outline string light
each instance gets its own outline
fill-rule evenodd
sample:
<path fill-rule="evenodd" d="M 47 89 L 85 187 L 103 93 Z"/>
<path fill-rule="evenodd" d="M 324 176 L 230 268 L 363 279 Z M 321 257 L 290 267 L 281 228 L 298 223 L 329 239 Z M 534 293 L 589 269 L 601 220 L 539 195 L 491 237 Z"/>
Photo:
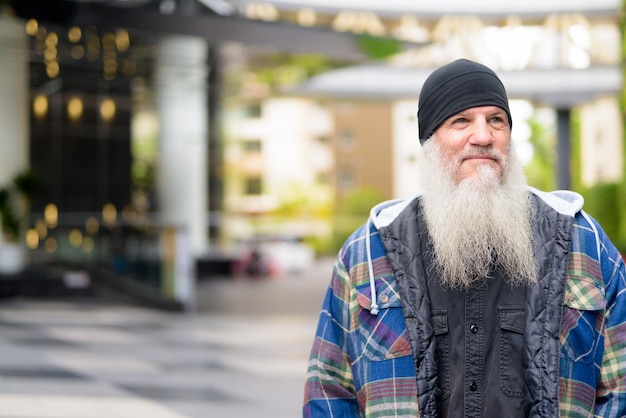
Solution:
<path fill-rule="evenodd" d="M 37 95 L 33 101 L 33 111 L 34 115 L 38 118 L 42 118 L 46 116 L 49 107 L 49 103 L 48 98 L 44 95 Z"/>
<path fill-rule="evenodd" d="M 74 97 L 69 100 L 67 107 L 68 116 L 72 120 L 78 120 L 82 116 L 83 110 L 83 103 L 81 99 L 77 97 Z"/>

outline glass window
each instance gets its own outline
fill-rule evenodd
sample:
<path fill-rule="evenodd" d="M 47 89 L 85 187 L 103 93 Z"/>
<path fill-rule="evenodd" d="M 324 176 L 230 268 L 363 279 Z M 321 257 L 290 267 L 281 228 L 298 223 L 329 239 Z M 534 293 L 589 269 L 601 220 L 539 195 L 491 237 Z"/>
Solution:
<path fill-rule="evenodd" d="M 262 144 L 261 140 L 247 140 L 243 142 L 243 148 L 245 152 L 261 152 L 262 150 Z"/>
<path fill-rule="evenodd" d="M 245 194 L 248 195 L 257 195 L 261 194 L 262 190 L 262 181 L 260 177 L 251 177 L 246 179 L 245 188 Z"/>
<path fill-rule="evenodd" d="M 330 173 L 317 173 L 316 176 L 316 183 L 322 185 L 329 185 L 331 182 L 331 177 Z"/>
<path fill-rule="evenodd" d="M 245 116 L 248 118 L 260 118 L 262 110 L 261 109 L 261 105 L 260 103 L 257 103 L 253 104 L 249 104 L 245 109 Z"/>
<path fill-rule="evenodd" d="M 355 141 L 354 135 L 351 130 L 345 129 L 344 129 L 339 136 L 339 142 L 340 146 L 345 147 L 349 147 L 353 145 Z"/>
<path fill-rule="evenodd" d="M 338 188 L 342 191 L 346 191 L 351 189 L 355 187 L 356 183 L 353 171 L 351 169 L 344 167 L 339 170 L 338 181 Z"/>

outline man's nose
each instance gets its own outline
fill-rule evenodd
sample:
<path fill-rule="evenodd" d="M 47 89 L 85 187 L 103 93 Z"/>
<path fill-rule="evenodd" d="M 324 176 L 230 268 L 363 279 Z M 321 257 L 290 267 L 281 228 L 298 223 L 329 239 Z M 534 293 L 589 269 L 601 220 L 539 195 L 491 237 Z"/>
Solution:
<path fill-rule="evenodd" d="M 489 125 L 487 120 L 477 119 L 472 122 L 472 131 L 470 137 L 470 143 L 476 145 L 484 146 L 489 145 L 493 142 L 493 136 Z"/>

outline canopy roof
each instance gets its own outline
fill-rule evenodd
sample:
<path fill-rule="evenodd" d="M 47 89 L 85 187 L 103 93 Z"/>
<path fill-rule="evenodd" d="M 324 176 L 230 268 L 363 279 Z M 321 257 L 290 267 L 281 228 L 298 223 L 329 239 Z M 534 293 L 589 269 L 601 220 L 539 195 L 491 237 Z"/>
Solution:
<path fill-rule="evenodd" d="M 498 73 L 506 88 L 510 99 L 527 99 L 557 107 L 568 107 L 605 95 L 616 95 L 621 91 L 622 79 L 619 66 L 608 66 L 606 67 L 592 67 L 585 69 L 526 69 L 522 71 L 499 71 Z M 367 65 L 346 68 L 325 73 L 311 79 L 289 93 L 296 95 L 324 97 L 336 97 L 350 99 L 382 99 L 386 100 L 407 99 L 417 99 L 422 86 L 432 69 L 414 68 L 399 68 L 383 65 Z"/>
<path fill-rule="evenodd" d="M 543 16 L 553 13 L 612 14 L 621 7 L 619 0 L 480 0 L 465 1 L 451 0 L 300 0 L 267 0 L 263 2 L 272 4 L 279 9 L 299 9 L 305 7 L 321 12 L 333 13 L 341 10 L 362 11 L 374 12 L 382 15 L 405 14 L 415 14 L 419 16 L 434 16 L 438 17 L 445 14 L 488 16 L 526 15 Z M 229 0 L 232 5 L 244 5 L 251 2 L 250 0 Z"/>

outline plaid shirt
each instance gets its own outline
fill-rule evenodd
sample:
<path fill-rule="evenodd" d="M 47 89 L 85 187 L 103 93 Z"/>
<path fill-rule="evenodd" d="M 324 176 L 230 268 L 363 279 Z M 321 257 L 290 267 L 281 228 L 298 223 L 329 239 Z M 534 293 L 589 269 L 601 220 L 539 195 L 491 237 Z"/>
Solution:
<path fill-rule="evenodd" d="M 415 368 L 395 279 L 377 230 L 371 229 L 371 254 L 380 310 L 378 317 L 369 313 L 371 303 L 365 226 L 351 236 L 337 257 L 330 285 L 324 301 L 310 357 L 305 387 L 303 417 L 419 417 L 419 412 Z M 580 213 L 575 216 L 570 245 L 568 275 L 566 282 L 560 330 L 559 405 L 561 417 L 626 417 L 626 279 L 623 259 L 596 222 L 592 225 Z"/>

